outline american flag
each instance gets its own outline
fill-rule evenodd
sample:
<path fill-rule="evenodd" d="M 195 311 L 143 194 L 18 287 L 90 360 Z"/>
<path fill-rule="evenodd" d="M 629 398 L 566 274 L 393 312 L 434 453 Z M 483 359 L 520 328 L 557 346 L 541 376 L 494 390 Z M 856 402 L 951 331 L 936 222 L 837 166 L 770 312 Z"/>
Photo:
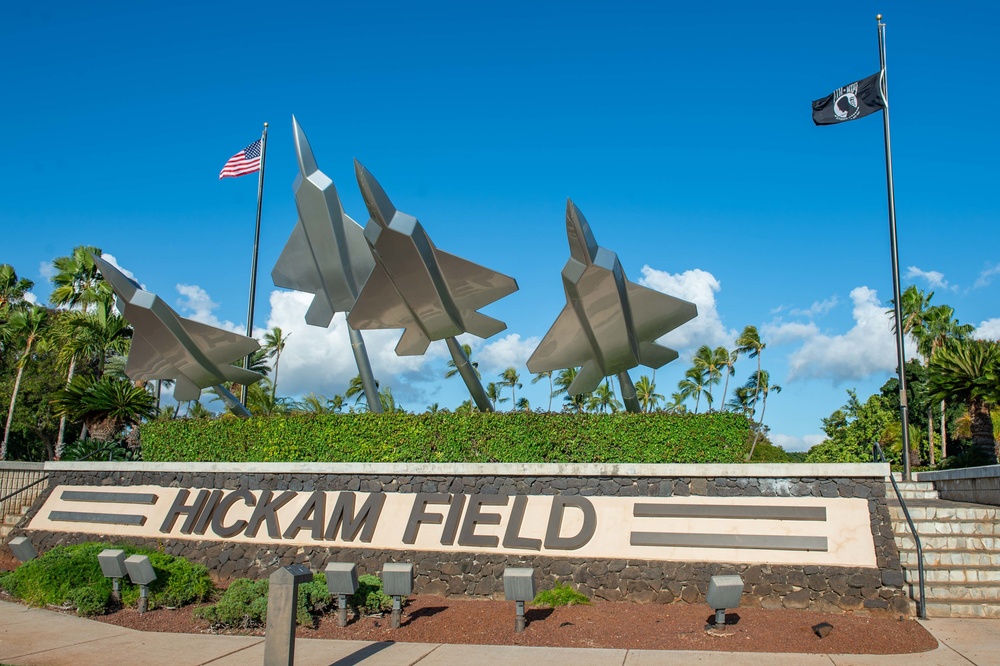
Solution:
<path fill-rule="evenodd" d="M 223 167 L 218 178 L 236 177 L 256 172 L 260 170 L 260 164 L 262 141 L 259 139 L 230 158 Z"/>

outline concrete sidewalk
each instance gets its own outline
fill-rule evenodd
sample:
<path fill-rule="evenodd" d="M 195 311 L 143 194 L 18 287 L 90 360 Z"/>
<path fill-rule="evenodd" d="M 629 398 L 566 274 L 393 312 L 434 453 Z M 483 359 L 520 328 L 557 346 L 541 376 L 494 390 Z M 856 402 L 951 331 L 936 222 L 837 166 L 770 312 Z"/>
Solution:
<path fill-rule="evenodd" d="M 937 619 L 920 622 L 939 640 L 939 648 L 930 652 L 900 655 L 828 655 L 522 647 L 349 641 L 302 639 L 296 641 L 296 666 L 413 666 L 508 666 L 513 663 L 530 663 L 536 666 L 571 664 L 578 666 L 604 665 L 639 666 L 703 664 L 790 666 L 833 665 L 941 666 L 1000 665 L 1000 620 Z M 264 642 L 262 637 L 225 636 L 142 632 L 8 602 L 0 602 L 0 663 L 18 666 L 104 666 L 135 663 L 145 666 L 192 666 L 208 664 L 215 666 L 246 666 L 263 663 Z"/>

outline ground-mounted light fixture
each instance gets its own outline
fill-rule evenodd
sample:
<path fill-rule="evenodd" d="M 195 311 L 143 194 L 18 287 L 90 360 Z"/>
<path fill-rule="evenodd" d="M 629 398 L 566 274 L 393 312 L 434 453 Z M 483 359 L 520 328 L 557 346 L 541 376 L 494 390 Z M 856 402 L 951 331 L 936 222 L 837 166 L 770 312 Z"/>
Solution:
<path fill-rule="evenodd" d="M 148 610 L 149 585 L 156 580 L 156 576 L 148 556 L 142 555 L 132 555 L 124 560 L 125 567 L 131 582 L 140 586 L 140 598 L 138 604 L 138 610 L 141 615 Z"/>
<path fill-rule="evenodd" d="M 125 564 L 126 556 L 124 551 L 120 549 L 104 549 L 98 556 L 98 560 L 101 568 L 102 574 L 106 577 L 111 579 L 113 587 L 112 596 L 116 601 L 121 601 L 121 579 L 128 575 Z"/>
<path fill-rule="evenodd" d="M 706 597 L 707 604 L 715 611 L 714 623 L 708 625 L 705 629 L 720 629 L 726 626 L 726 609 L 739 607 L 744 585 L 741 575 L 723 575 L 721 576 L 711 576 Z"/>
<path fill-rule="evenodd" d="M 26 562 L 37 557 L 37 551 L 28 539 L 23 536 L 10 539 L 9 546 L 14 556 L 21 562 Z"/>
<path fill-rule="evenodd" d="M 338 597 L 338 627 L 347 627 L 347 597 L 354 594 L 358 588 L 357 566 L 353 563 L 332 562 L 327 564 L 325 571 L 326 583 L 331 596 Z"/>
<path fill-rule="evenodd" d="M 390 622 L 390 628 L 398 628 L 401 623 L 401 608 L 402 598 L 411 595 L 413 586 L 413 563 L 386 563 L 383 568 L 382 576 L 383 592 L 393 598 L 393 607 Z"/>
<path fill-rule="evenodd" d="M 525 604 L 535 598 L 534 568 L 506 568 L 503 575 L 504 591 L 505 598 L 516 602 L 515 632 L 519 633 L 523 632 L 526 626 L 525 615 Z"/>

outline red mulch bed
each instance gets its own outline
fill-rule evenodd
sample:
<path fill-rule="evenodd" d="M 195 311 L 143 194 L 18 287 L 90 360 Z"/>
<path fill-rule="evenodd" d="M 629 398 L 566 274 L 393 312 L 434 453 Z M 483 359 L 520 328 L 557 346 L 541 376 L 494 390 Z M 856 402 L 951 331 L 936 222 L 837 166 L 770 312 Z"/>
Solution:
<path fill-rule="evenodd" d="M 848 654 L 889 654 L 922 652 L 936 649 L 937 641 L 914 620 L 807 611 L 740 608 L 728 612 L 725 632 L 707 632 L 704 627 L 715 614 L 702 604 L 680 604 L 663 605 L 599 602 L 589 605 L 527 609 L 527 627 L 523 634 L 514 633 L 514 602 L 454 599 L 424 595 L 413 597 L 404 609 L 401 628 L 389 629 L 389 616 L 351 618 L 346 628 L 337 627 L 335 613 L 322 617 L 316 628 L 299 628 L 297 636 L 303 638 L 385 641 L 664 650 L 717 650 L 724 651 Z M 141 616 L 132 608 L 93 619 L 140 630 L 194 633 L 213 633 L 207 621 L 194 619 L 191 607 L 155 610 Z M 833 630 L 822 640 L 811 628 L 825 621 Z M 242 633 L 263 635 L 263 628 Z"/>

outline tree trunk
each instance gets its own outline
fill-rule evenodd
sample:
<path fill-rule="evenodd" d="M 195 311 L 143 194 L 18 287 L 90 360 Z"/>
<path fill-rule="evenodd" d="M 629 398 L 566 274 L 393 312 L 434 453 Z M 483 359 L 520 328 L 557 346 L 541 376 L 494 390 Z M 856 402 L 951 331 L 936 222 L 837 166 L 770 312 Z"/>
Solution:
<path fill-rule="evenodd" d="M 975 397 L 970 400 L 969 409 L 971 420 L 970 427 L 973 445 L 984 457 L 986 464 L 997 464 L 998 452 L 994 438 L 989 406 L 982 398 Z"/>
<path fill-rule="evenodd" d="M 935 463 L 934 446 L 933 438 L 934 436 L 933 411 L 933 406 L 929 405 L 927 415 L 927 429 L 929 446 L 928 451 L 929 451 L 928 458 L 929 465 L 933 467 Z"/>
<path fill-rule="evenodd" d="M 57 441 L 55 449 L 54 458 L 56 461 L 61 460 L 65 445 L 64 440 L 66 420 L 66 416 L 65 414 L 60 418 L 60 422 Z M 76 358 L 73 355 L 69 368 L 67 382 L 68 387 L 74 375 Z"/>
<path fill-rule="evenodd" d="M 24 368 L 24 364 L 20 364 L 13 389 L 11 397 L 3 440 L 0 446 L 0 460 L 6 460 L 10 429 L 17 396 Z"/>
<path fill-rule="evenodd" d="M 941 411 L 940 430 L 942 446 L 941 456 L 942 460 L 947 457 L 946 434 L 946 405 L 945 400 L 941 400 Z"/>

